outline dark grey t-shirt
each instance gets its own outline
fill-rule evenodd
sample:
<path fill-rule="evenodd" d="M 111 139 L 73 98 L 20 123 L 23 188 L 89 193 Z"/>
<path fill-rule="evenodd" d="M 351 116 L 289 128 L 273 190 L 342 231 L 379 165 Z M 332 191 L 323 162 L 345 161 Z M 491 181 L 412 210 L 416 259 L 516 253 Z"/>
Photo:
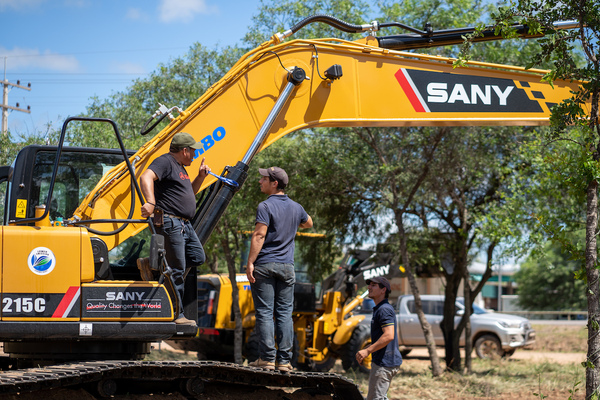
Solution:
<path fill-rule="evenodd" d="M 263 246 L 257 257 L 255 264 L 264 264 L 269 262 L 286 263 L 294 263 L 295 235 L 300 224 L 308 221 L 308 215 L 301 205 L 291 199 L 286 195 L 271 195 L 264 201 L 259 204 L 256 216 L 256 223 L 262 223 L 267 225 L 267 232 Z"/>
<path fill-rule="evenodd" d="M 183 166 L 177 162 L 171 154 L 167 153 L 162 155 L 154 160 L 148 168 L 152 170 L 157 175 L 158 179 L 154 183 L 154 189 L 156 202 L 156 206 L 162 209 L 165 213 L 189 219 L 193 218 L 195 214 L 196 200 L 189 176 Z"/>

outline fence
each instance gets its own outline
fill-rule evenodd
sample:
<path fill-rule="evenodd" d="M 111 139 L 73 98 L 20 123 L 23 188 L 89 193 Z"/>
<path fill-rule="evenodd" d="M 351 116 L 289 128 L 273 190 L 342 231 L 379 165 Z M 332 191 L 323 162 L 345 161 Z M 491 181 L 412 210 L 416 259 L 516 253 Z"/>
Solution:
<path fill-rule="evenodd" d="M 531 320 L 541 319 L 544 320 L 587 320 L 587 311 L 499 311 L 496 313 L 502 313 L 522 316 Z"/>

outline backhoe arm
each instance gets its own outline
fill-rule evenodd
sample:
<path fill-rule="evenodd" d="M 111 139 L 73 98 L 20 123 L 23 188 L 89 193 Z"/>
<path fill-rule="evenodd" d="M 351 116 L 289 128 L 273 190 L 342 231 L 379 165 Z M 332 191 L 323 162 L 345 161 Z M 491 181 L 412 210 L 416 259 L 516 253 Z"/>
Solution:
<path fill-rule="evenodd" d="M 254 155 L 288 133 L 301 129 L 320 127 L 480 126 L 499 125 L 548 125 L 551 106 L 571 96 L 571 91 L 578 89 L 578 83 L 555 81 L 553 87 L 540 81 L 544 71 L 476 62 L 470 62 L 466 68 L 452 68 L 453 59 L 392 50 L 380 47 L 377 40 L 371 36 L 356 42 L 333 39 L 301 40 L 279 43 L 280 37 L 274 38 L 246 54 L 226 75 L 147 143 L 132 157 L 137 179 L 155 158 L 167 152 L 172 135 L 180 131 L 188 132 L 205 146 L 196 152 L 197 158 L 188 170 L 193 181 L 203 156 L 214 172 L 219 173 L 241 161 L 245 169 Z M 129 173 L 123 164 L 108 173 L 75 211 L 75 219 L 122 219 L 128 217 L 131 193 Z M 132 224 L 116 235 L 102 238 L 110 249 L 145 228 L 147 224 Z M 117 224 L 91 224 L 96 230 L 114 230 Z M 307 76 L 290 86 L 290 78 L 301 71 Z M 203 189 L 214 182 L 216 178 L 210 176 L 204 181 Z M 139 208 L 133 218 L 140 218 Z"/>

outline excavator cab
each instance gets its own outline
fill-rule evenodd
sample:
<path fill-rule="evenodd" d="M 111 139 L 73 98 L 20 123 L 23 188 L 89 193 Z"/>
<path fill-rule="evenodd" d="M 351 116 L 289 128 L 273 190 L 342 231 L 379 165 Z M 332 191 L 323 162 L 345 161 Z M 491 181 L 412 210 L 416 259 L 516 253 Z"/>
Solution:
<path fill-rule="evenodd" d="M 62 152 L 56 177 L 56 181 L 50 204 L 49 217 L 52 222 L 61 222 L 71 217 L 74 211 L 89 191 L 94 188 L 104 174 L 109 170 L 123 161 L 123 157 L 120 151 L 111 149 L 104 149 L 65 147 Z M 36 206 L 45 205 L 53 170 L 57 148 L 56 146 L 31 145 L 22 149 L 15 160 L 13 168 L 4 165 L 0 171 L 0 181 L 4 175 L 7 183 L 7 192 L 12 194 L 6 198 L 6 212 L 3 225 L 8 225 L 8 221 L 20 218 L 34 218 Z M 7 171 L 12 171 L 11 180 Z M 33 226 L 34 222 L 27 224 Z"/>
<path fill-rule="evenodd" d="M 173 336 L 195 335 L 196 328 L 178 326 L 172 321 L 180 303 L 169 279 L 158 281 L 142 281 L 135 262 L 152 236 L 148 229 L 109 249 L 103 238 L 119 234 L 120 227 L 129 224 L 144 224 L 148 221 L 133 219 L 134 211 L 129 212 L 130 218 L 88 221 L 75 219 L 72 214 L 88 193 L 96 187 L 113 167 L 125 162 L 134 177 L 135 172 L 129 160 L 135 153 L 125 150 L 119 137 L 121 150 L 37 145 L 27 146 L 20 151 L 12 165 L 0 167 L 0 193 L 3 221 L 0 231 L 2 238 L 0 242 L 0 293 L 3 305 L 0 317 L 0 340 L 4 342 L 4 351 L 24 365 L 28 362 L 42 364 L 65 360 L 102 359 L 139 359 L 149 352 L 151 343 Z M 141 193 L 135 179 L 131 179 L 131 209 L 139 208 Z"/>

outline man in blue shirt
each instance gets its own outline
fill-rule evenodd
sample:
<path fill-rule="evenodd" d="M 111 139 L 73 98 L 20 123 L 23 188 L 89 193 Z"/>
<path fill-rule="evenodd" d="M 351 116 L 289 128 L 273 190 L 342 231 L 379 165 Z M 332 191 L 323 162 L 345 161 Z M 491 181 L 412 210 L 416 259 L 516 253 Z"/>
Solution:
<path fill-rule="evenodd" d="M 389 387 L 392 379 L 397 373 L 402 363 L 402 359 L 399 349 L 398 338 L 396 326 L 396 314 L 393 306 L 389 303 L 388 299 L 391 288 L 389 281 L 381 276 L 366 280 L 368 287 L 368 297 L 374 300 L 376 305 L 373 309 L 373 316 L 371 322 L 371 345 L 357 352 L 356 359 L 360 365 L 369 354 L 372 354 L 372 360 L 367 400 L 386 400 Z"/>
<path fill-rule="evenodd" d="M 313 226 L 313 221 L 300 204 L 293 201 L 283 192 L 288 183 L 288 176 L 283 169 L 275 167 L 259 170 L 261 177 L 259 181 L 261 191 L 269 197 L 259 204 L 256 216 L 255 229 L 252 236 L 246 272 L 252 289 L 256 322 L 255 328 L 259 339 L 259 357 L 251 366 L 272 370 L 276 368 L 281 371 L 288 372 L 292 370 L 291 362 L 294 333 L 292 317 L 295 279 L 294 262 L 294 241 L 297 228 L 309 228 Z M 277 339 L 277 347 L 275 347 L 274 335 Z"/>

